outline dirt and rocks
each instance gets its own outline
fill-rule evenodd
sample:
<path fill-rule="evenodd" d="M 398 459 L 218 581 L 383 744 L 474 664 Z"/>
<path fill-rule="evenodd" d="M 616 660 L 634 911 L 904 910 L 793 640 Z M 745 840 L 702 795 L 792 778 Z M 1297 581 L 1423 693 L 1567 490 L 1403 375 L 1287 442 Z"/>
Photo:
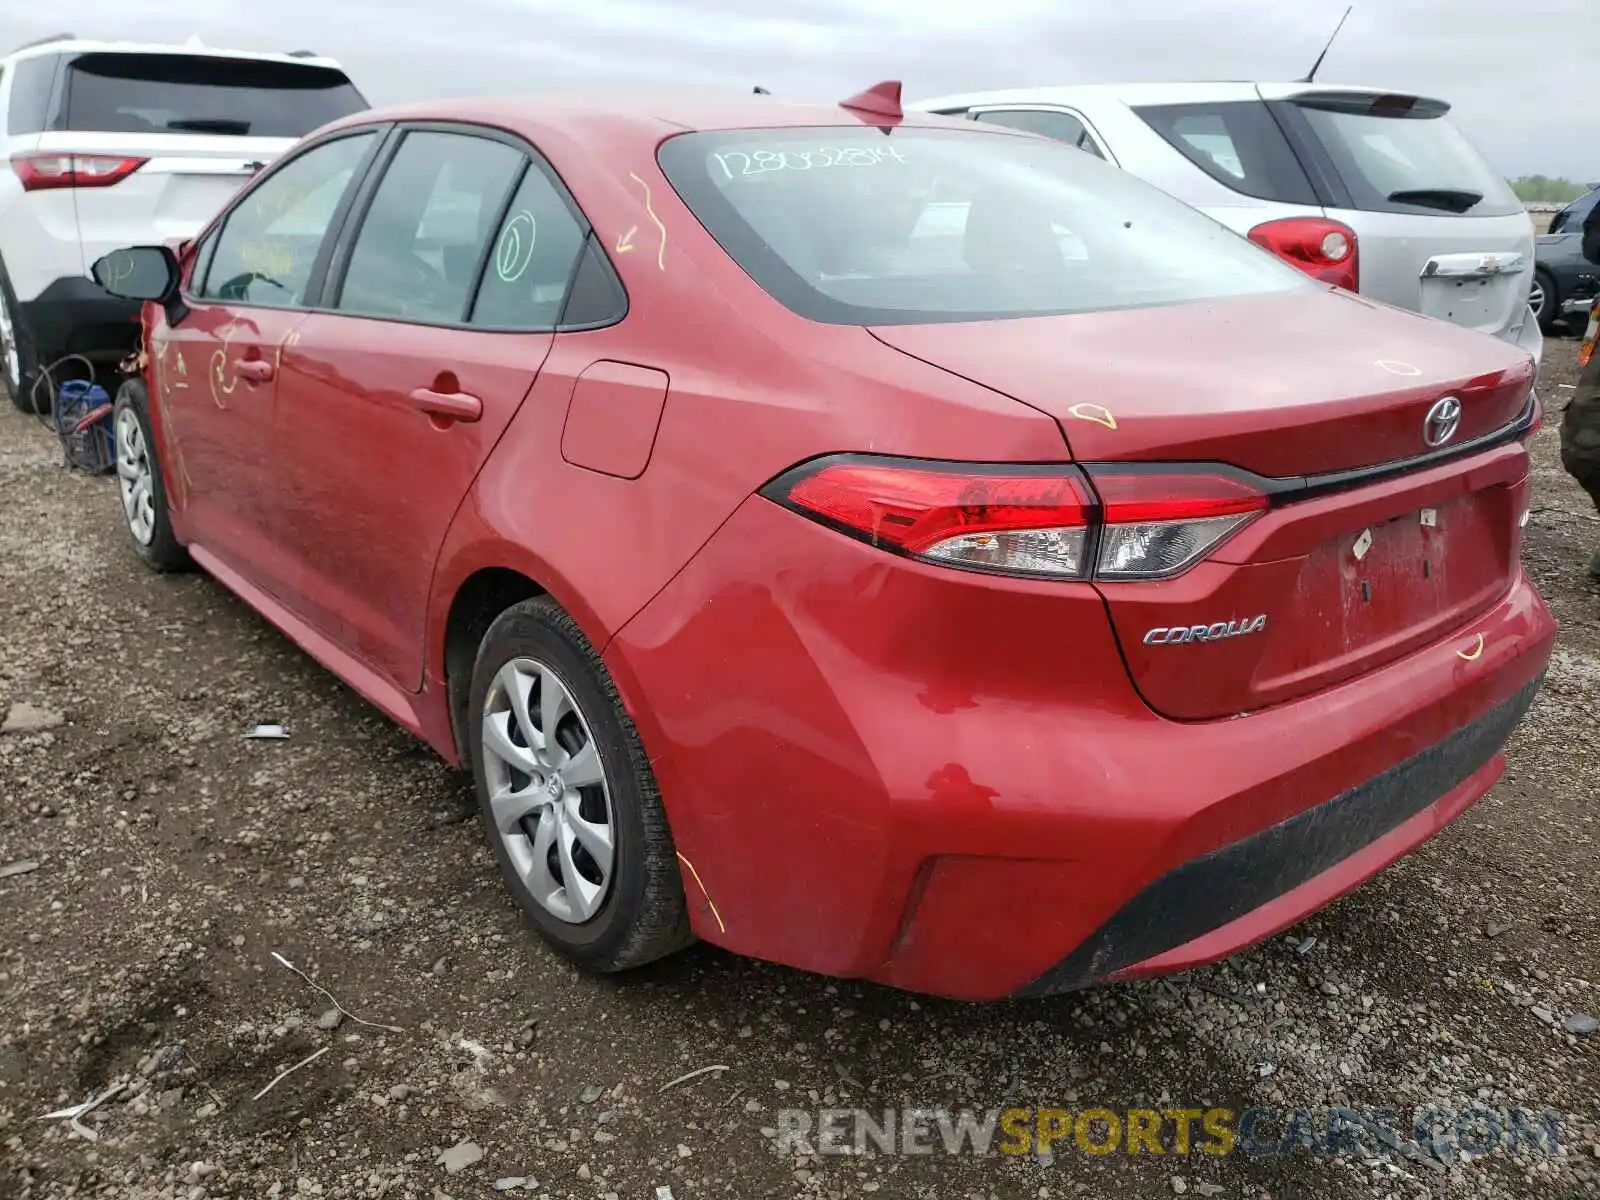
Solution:
<path fill-rule="evenodd" d="M 974 1008 L 800 974 L 699 947 L 624 981 L 582 977 L 531 940 L 497 882 L 463 782 L 205 576 L 150 576 L 125 545 L 112 481 L 69 474 L 50 435 L 6 406 L 0 420 L 0 909 L 0 1198 L 527 1197 L 890 1197 L 1504 1197 L 1600 1195 L 1600 948 L 1597 795 L 1600 790 L 1600 587 L 1583 576 L 1600 521 L 1558 467 L 1553 420 L 1541 435 L 1526 562 L 1563 622 L 1547 686 L 1510 747 L 1508 773 L 1489 798 L 1415 855 L 1292 932 L 1210 970 L 1046 1001 Z M 1336 1155 L 1086 1154 L 1069 1135 L 1050 1156 L 816 1155 L 775 1138 L 785 1108 L 979 1108 L 1022 1106 L 1272 1109 L 1343 1107 L 1397 1112 L 1402 1147 Z M 1411 1136 L 1411 1114 L 1428 1105 L 1557 1114 L 1559 1145 L 1473 1155 Z M 1550 343 L 1543 392 L 1556 408 L 1574 377 L 1574 341 Z M 283 741 L 244 738 L 261 721 L 287 725 Z M 97 1100 L 78 1120 L 43 1116 Z"/>

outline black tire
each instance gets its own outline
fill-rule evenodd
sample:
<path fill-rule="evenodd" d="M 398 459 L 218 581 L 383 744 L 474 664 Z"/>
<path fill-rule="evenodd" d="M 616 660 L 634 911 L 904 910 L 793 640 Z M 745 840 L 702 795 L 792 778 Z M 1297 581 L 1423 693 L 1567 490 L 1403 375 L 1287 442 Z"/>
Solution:
<path fill-rule="evenodd" d="M 51 401 L 44 393 L 46 389 L 39 387 L 38 408 L 35 407 L 33 394 L 38 376 L 38 358 L 4 264 L 0 262 L 0 300 L 9 316 L 20 366 L 15 379 L 5 358 L 0 355 L 0 385 L 5 387 L 15 408 L 26 413 L 49 417 L 51 410 Z"/>
<path fill-rule="evenodd" d="M 1549 334 L 1561 317 L 1561 301 L 1555 278 L 1546 269 L 1536 267 L 1535 276 L 1538 286 L 1542 288 L 1543 298 L 1542 306 L 1535 310 L 1534 315 L 1542 332 Z"/>
<path fill-rule="evenodd" d="M 594 972 L 616 972 L 638 967 L 679 950 L 692 942 L 676 851 L 649 760 L 606 668 L 575 622 L 550 597 L 537 597 L 508 607 L 490 626 L 479 648 L 472 676 L 466 724 L 467 743 L 481 816 L 505 884 L 535 931 L 563 956 Z M 493 816 L 483 746 L 484 711 L 499 670 L 517 658 L 530 660 L 555 672 L 566 686 L 597 748 L 610 797 L 614 844 L 612 873 L 598 911 L 583 923 L 570 923 L 545 910 L 518 873 Z"/>
<path fill-rule="evenodd" d="M 124 522 L 135 551 L 150 569 L 160 572 L 187 570 L 192 564 L 187 551 L 173 533 L 162 466 L 152 434 L 146 386 L 142 380 L 131 379 L 124 382 L 117 393 L 111 418 L 118 462 L 118 499 L 123 508 Z M 148 462 L 150 503 L 153 515 L 152 535 L 145 541 L 136 533 L 124 499 L 124 483 L 121 477 L 123 450 L 122 424 L 126 421 L 136 422 Z"/>

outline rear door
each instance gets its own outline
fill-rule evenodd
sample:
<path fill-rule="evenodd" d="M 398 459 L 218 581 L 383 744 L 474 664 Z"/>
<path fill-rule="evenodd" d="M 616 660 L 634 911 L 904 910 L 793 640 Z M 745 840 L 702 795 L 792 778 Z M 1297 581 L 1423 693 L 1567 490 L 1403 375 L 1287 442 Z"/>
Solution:
<path fill-rule="evenodd" d="M 1447 117 L 1449 105 L 1420 97 L 1294 87 L 1262 92 L 1334 193 L 1328 212 L 1357 231 L 1361 261 L 1361 291 L 1372 298 L 1538 349 L 1538 333 L 1527 309 L 1534 264 L 1534 227 L 1520 200 Z"/>
<path fill-rule="evenodd" d="M 521 405 L 551 348 L 569 285 L 589 230 L 550 168 L 519 141 L 480 128 L 428 126 L 404 129 L 353 215 L 320 306 L 297 331 L 294 371 L 285 376 L 279 411 L 280 442 L 273 519 L 293 558 L 295 602 L 302 616 L 397 686 L 414 691 L 421 686 L 424 617 L 434 565 L 453 517 L 489 454 Z"/>
<path fill-rule="evenodd" d="M 39 155 L 82 156 L 92 169 L 79 165 L 80 185 L 72 191 L 85 270 L 102 255 L 121 246 L 192 237 L 258 171 L 315 128 L 368 106 L 343 72 L 324 64 L 236 58 L 198 53 L 89 52 L 68 59 L 55 115 L 35 147 Z M 84 176 L 104 181 L 104 186 L 82 186 Z"/>

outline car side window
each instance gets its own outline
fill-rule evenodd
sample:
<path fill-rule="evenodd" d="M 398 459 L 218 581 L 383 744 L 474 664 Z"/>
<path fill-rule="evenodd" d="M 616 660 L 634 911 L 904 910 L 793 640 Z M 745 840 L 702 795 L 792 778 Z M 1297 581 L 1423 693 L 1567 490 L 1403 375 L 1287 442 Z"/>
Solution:
<path fill-rule="evenodd" d="M 1600 201 L 1600 189 L 1591 192 L 1568 205 L 1552 223 L 1551 232 L 1578 232 L 1583 229 L 1586 221 Z"/>
<path fill-rule="evenodd" d="M 1041 110 L 1018 109 L 1014 110 L 988 110 L 974 114 L 974 119 L 980 122 L 997 124 L 1049 137 L 1077 147 L 1102 159 L 1107 157 L 1082 122 L 1074 116 L 1065 112 Z"/>
<path fill-rule="evenodd" d="M 335 308 L 347 313 L 431 323 L 459 323 L 464 319 L 473 285 L 510 191 L 526 159 L 522 152 L 503 142 L 463 133 L 416 130 L 408 132 L 384 173 L 357 232 Z"/>
<path fill-rule="evenodd" d="M 470 319 L 472 325 L 490 328 L 553 328 L 562 320 L 562 309 L 585 242 L 585 230 L 550 177 L 536 164 L 529 167 L 498 230 Z"/>
<path fill-rule="evenodd" d="M 355 174 L 375 142 L 376 132 L 365 132 L 317 145 L 285 164 L 248 193 L 227 217 L 209 254 L 210 261 L 193 292 L 193 298 L 276 308 L 302 307 L 323 242 Z"/>
<path fill-rule="evenodd" d="M 1600 190 L 1594 190 L 1571 202 L 1552 217 L 1548 232 L 1552 233 L 1565 232 L 1569 233 L 1581 230 L 1586 217 L 1600 199 Z"/>

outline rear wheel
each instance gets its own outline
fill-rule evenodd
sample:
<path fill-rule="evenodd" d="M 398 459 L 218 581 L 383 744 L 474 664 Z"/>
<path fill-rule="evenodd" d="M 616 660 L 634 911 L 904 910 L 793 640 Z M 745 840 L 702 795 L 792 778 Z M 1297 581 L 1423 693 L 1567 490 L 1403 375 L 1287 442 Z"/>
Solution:
<path fill-rule="evenodd" d="M 32 413 L 49 411 L 48 399 L 44 399 L 37 410 L 31 393 L 37 376 L 37 365 L 28 334 L 23 326 L 21 312 L 4 266 L 0 263 L 0 381 L 5 387 L 14 406 L 21 411 Z"/>
<path fill-rule="evenodd" d="M 480 812 L 504 880 L 530 923 L 559 952 L 593 971 L 620 971 L 663 957 L 691 941 L 676 852 L 649 763 L 606 668 L 573 620 L 546 596 L 514 604 L 492 623 L 479 649 L 471 687 L 467 729 Z"/>

